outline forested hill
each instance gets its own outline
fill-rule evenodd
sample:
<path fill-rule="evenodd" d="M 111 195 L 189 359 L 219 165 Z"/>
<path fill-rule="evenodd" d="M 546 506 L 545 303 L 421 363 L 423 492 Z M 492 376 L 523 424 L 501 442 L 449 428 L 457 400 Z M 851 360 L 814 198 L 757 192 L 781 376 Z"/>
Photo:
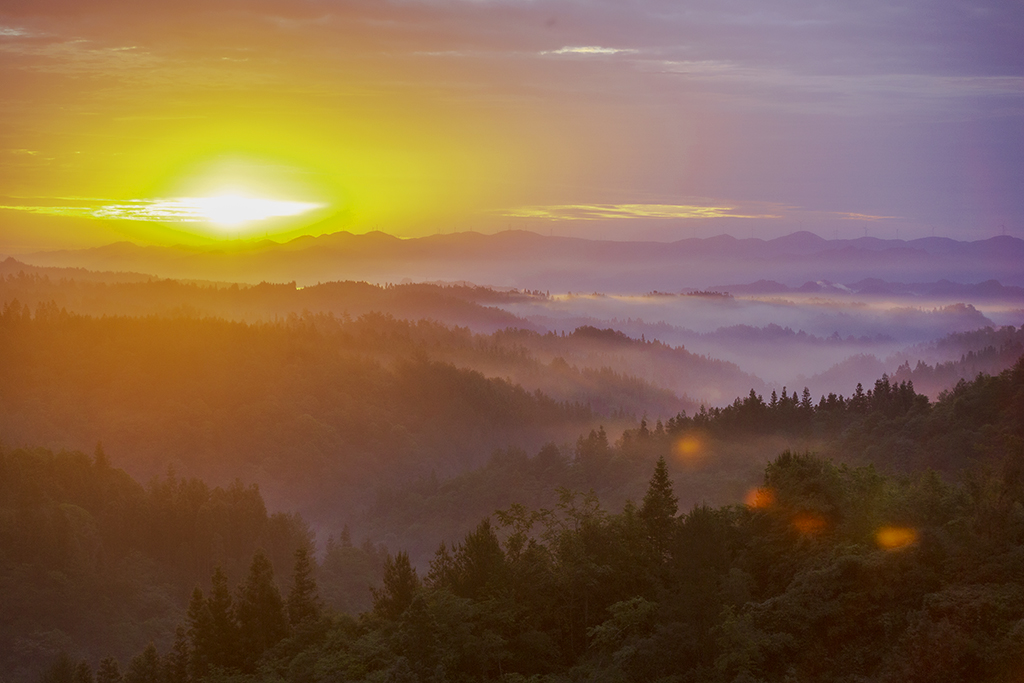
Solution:
<path fill-rule="evenodd" d="M 275 284 L 264 282 L 256 285 L 216 282 L 187 282 L 134 274 L 96 273 L 79 269 L 39 268 L 10 259 L 0 263 L 0 302 L 17 301 L 32 308 L 53 302 L 58 308 L 89 315 L 135 315 L 187 313 L 196 316 L 263 322 L 305 311 L 355 317 L 372 312 L 387 312 L 399 318 L 436 320 L 451 325 L 470 326 L 479 331 L 492 331 L 508 327 L 531 328 L 530 323 L 498 308 L 494 304 L 546 298 L 543 292 L 500 291 L 469 285 L 403 284 L 376 285 L 365 282 L 337 281 L 300 287 L 293 282 Z"/>
<path fill-rule="evenodd" d="M 616 509 L 628 499 L 638 500 L 645 487 L 649 463 L 663 456 L 675 478 L 675 491 L 684 507 L 700 504 L 726 505 L 745 500 L 760 480 L 765 463 L 782 450 L 813 451 L 838 463 L 854 466 L 869 465 L 894 476 L 909 476 L 930 469 L 955 482 L 966 471 L 998 466 L 1004 456 L 1024 443 L 1024 361 L 1021 357 L 1011 370 L 962 382 L 932 404 L 907 382 L 895 383 L 883 376 L 866 390 L 857 386 L 848 398 L 833 393 L 814 402 L 807 392 L 774 394 L 766 399 L 753 392 L 728 406 L 686 414 L 624 430 L 618 438 L 599 429 L 579 437 L 572 449 L 549 444 L 532 457 L 514 448 L 498 452 L 485 466 L 442 482 L 431 476 L 383 490 L 362 524 L 375 536 L 394 538 L 418 562 L 426 561 L 432 539 L 455 539 L 454 530 L 468 530 L 496 507 L 522 503 L 530 507 L 551 507 L 557 499 L 556 488 L 594 492 L 605 506 Z"/>
<path fill-rule="evenodd" d="M 263 484 L 276 505 L 303 503 L 322 512 L 366 498 L 378 481 L 436 470 L 443 475 L 482 462 L 495 447 L 517 444 L 531 449 L 550 439 L 572 438 L 593 421 L 591 409 L 583 403 L 556 400 L 512 383 L 430 359 L 431 331 L 441 340 L 454 334 L 443 327 L 426 325 L 418 339 L 395 334 L 411 325 L 344 324 L 328 315 L 253 325 L 213 319 L 177 318 L 90 318 L 41 307 L 34 314 L 15 303 L 0 313 L 0 434 L 7 444 L 83 448 L 102 440 L 117 463 L 141 477 L 163 472 L 169 464 L 188 475 L 225 483 L 237 477 Z"/>
<path fill-rule="evenodd" d="M 550 300 L 544 291 L 499 290 L 462 284 L 387 284 L 382 287 L 364 282 L 328 282 L 299 288 L 294 283 L 253 285 L 184 282 L 154 279 L 124 281 L 114 275 L 75 270 L 35 268 L 10 260 L 0 263 L 0 303 L 17 303 L 34 311 L 40 307 L 91 316 L 159 316 L 213 318 L 257 324 L 289 319 L 289 316 L 330 315 L 344 322 L 368 316 L 379 322 L 382 315 L 400 320 L 430 321 L 450 328 L 467 328 L 482 337 L 479 342 L 464 333 L 440 337 L 433 331 L 431 357 L 496 376 L 512 378 L 532 391 L 538 389 L 553 396 L 576 400 L 560 388 L 573 384 L 572 379 L 555 367 L 553 374 L 522 362 L 528 358 L 547 365 L 558 357 L 592 375 L 586 382 L 596 389 L 613 389 L 615 395 L 639 398 L 616 406 L 611 391 L 589 391 L 585 400 L 592 401 L 597 411 L 609 411 L 621 408 L 637 414 L 670 414 L 679 408 L 666 405 L 670 392 L 699 400 L 710 396 L 732 396 L 750 387 L 762 390 L 765 383 L 734 365 L 659 343 L 648 344 L 581 324 L 579 333 L 563 338 L 545 332 L 531 323 L 498 307 L 529 303 L 541 308 Z M 638 378 L 663 390 L 661 396 L 636 397 L 637 387 L 600 385 L 610 377 L 606 371 Z M 486 347 L 500 353 L 466 353 L 468 347 Z M 575 325 L 554 325 L 554 332 L 570 332 Z M 392 328 L 386 334 L 401 334 Z M 108 281 L 93 281 L 104 276 Z"/>
<path fill-rule="evenodd" d="M 844 427 L 890 437 L 911 428 L 915 419 L 931 420 L 935 436 L 955 439 L 965 467 L 957 484 L 926 470 L 893 479 L 873 467 L 851 467 L 810 454 L 786 451 L 771 460 L 744 505 L 680 507 L 676 490 L 684 471 L 643 456 L 649 478 L 641 496 L 615 513 L 601 506 L 595 496 L 563 490 L 552 504 L 539 509 L 513 504 L 482 521 L 458 543 L 438 547 L 429 566 L 418 571 L 402 551 L 388 557 L 370 609 L 357 618 L 323 609 L 312 568 L 297 555 L 292 580 L 275 584 L 263 552 L 254 553 L 247 572 L 230 580 L 216 572 L 192 596 L 173 645 L 149 646 L 128 661 L 60 657 L 47 672 L 46 681 L 96 680 L 135 683 L 189 683 L 201 681 L 533 681 L 537 683 L 602 680 L 737 683 L 744 681 L 941 681 L 946 682 L 1013 681 L 1024 667 L 1024 514 L 1024 363 L 1009 371 L 963 384 L 929 408 L 906 387 L 865 393 L 863 410 Z M 710 430 L 721 413 L 700 426 Z"/>
<path fill-rule="evenodd" d="M 168 475 L 143 487 L 122 470 L 112 466 L 100 446 L 92 458 L 80 453 L 58 453 L 45 450 L 0 450 L 0 630 L 0 681 L 22 681 L 62 650 L 97 661 L 102 654 L 126 658 L 152 640 L 169 643 L 193 586 L 206 581 L 216 565 L 233 577 L 241 576 L 256 548 L 264 548 L 279 572 L 288 577 L 295 548 L 311 544 L 310 531 L 298 517 L 284 513 L 268 514 L 257 487 L 240 484 L 212 488 L 201 481 Z"/>

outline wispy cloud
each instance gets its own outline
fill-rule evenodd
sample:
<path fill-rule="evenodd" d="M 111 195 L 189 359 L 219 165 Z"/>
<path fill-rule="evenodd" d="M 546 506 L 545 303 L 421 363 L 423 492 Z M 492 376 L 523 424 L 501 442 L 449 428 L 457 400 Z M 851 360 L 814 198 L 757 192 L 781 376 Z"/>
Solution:
<path fill-rule="evenodd" d="M 625 53 L 637 53 L 636 49 L 615 48 L 596 46 L 566 46 L 556 50 L 544 51 L 540 54 L 553 54 L 557 55 L 570 54 L 597 55 L 611 55 Z"/>
<path fill-rule="evenodd" d="M 932 107 L 939 103 L 972 102 L 985 97 L 1011 97 L 1017 99 L 1024 97 L 1024 75 L 955 75 L 908 73 L 822 74 L 774 66 L 749 64 L 724 60 L 651 60 L 639 63 L 640 70 L 683 76 L 689 81 L 717 91 L 741 94 L 743 99 L 776 109 L 780 108 L 806 112 L 812 109 L 850 113 L 882 112 L 927 106 Z"/>
<path fill-rule="evenodd" d="M 847 213 L 840 212 L 833 214 L 841 220 L 851 220 L 875 222 L 882 220 L 896 220 L 899 218 L 895 216 L 874 215 L 859 213 Z"/>
<path fill-rule="evenodd" d="M 324 207 L 323 204 L 248 197 L 218 196 L 139 199 L 119 202 L 99 199 L 77 199 L 56 203 L 12 204 L 0 205 L 0 209 L 23 211 L 30 213 L 112 220 L 127 220 L 169 223 L 207 223 L 236 224 L 265 219 L 294 216 Z"/>
<path fill-rule="evenodd" d="M 503 214 L 511 217 L 566 221 L 628 219 L 697 219 L 720 218 L 757 218 L 762 219 L 781 218 L 781 215 L 768 213 L 751 214 L 745 213 L 735 207 L 665 204 L 576 204 L 574 205 L 562 205 L 523 207 L 511 210 Z"/>

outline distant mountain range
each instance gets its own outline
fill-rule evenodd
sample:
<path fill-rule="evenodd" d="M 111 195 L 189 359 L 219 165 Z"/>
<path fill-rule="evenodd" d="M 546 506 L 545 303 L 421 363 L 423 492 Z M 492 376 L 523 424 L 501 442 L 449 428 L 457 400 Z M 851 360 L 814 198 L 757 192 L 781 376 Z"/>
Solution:
<path fill-rule="evenodd" d="M 853 240 L 827 240 L 806 231 L 771 240 L 739 239 L 724 235 L 705 239 L 693 238 L 669 243 L 606 241 L 544 236 L 526 231 L 508 231 L 489 235 L 470 232 L 401 239 L 377 231 L 359 235 L 342 231 L 317 237 L 305 236 L 286 242 L 229 243 L 212 248 L 140 246 L 125 241 L 91 249 L 42 252 L 18 257 L 27 262 L 43 266 L 84 267 L 92 270 L 145 272 L 163 277 L 248 282 L 297 282 L 300 286 L 338 280 L 363 280 L 379 283 L 404 281 L 466 280 L 484 285 L 563 291 L 641 292 L 650 290 L 679 291 L 688 288 L 706 288 L 715 283 L 764 280 L 761 287 L 799 288 L 804 283 L 856 282 L 866 290 L 883 288 L 894 282 L 934 282 L 953 280 L 993 288 L 990 281 L 1016 288 L 1024 286 L 1024 240 L 1004 235 L 970 243 L 937 237 L 904 241 L 866 237 Z"/>
<path fill-rule="evenodd" d="M 838 284 L 827 280 L 809 281 L 798 287 L 791 287 L 772 280 L 761 280 L 748 284 L 723 285 L 713 286 L 710 290 L 737 295 L 765 295 L 791 293 L 847 293 L 872 296 L 903 295 L 946 298 L 960 297 L 972 300 L 1018 300 L 1024 302 L 1024 288 L 1016 286 L 1006 286 L 993 279 L 975 284 L 962 284 L 943 279 L 934 282 L 916 283 L 889 282 L 876 278 L 866 278 L 850 284 Z"/>

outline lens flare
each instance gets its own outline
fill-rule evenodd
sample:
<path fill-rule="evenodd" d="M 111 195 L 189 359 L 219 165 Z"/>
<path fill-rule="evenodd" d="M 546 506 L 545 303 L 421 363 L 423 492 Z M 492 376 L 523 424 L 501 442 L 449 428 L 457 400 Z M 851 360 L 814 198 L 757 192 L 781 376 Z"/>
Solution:
<path fill-rule="evenodd" d="M 700 461 L 704 457 L 706 453 L 704 441 L 697 435 L 693 434 L 687 434 L 678 439 L 673 446 L 673 452 L 677 459 L 688 464 L 694 464 Z"/>
<path fill-rule="evenodd" d="M 807 535 L 816 535 L 824 531 L 828 525 L 826 519 L 819 514 L 811 512 L 804 512 L 796 515 L 792 521 L 793 526 L 802 534 Z"/>
<path fill-rule="evenodd" d="M 759 509 L 767 508 L 773 505 L 775 501 L 775 494 L 771 489 L 763 487 L 759 487 L 750 490 L 745 497 L 745 504 L 749 507 Z"/>
<path fill-rule="evenodd" d="M 904 548 L 916 542 L 918 537 L 917 530 L 907 527 L 897 527 L 887 526 L 879 529 L 876 534 L 876 542 L 880 548 L 888 550 L 895 550 Z"/>

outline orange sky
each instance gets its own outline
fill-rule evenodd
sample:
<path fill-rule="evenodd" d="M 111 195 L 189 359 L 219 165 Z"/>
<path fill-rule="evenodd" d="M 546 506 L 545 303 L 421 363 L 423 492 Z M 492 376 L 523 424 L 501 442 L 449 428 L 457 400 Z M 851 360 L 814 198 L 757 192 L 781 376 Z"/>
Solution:
<path fill-rule="evenodd" d="M 100 244 L 118 239 L 160 243 L 253 235 L 379 229 L 402 236 L 472 229 L 490 232 L 508 227 L 616 239 L 671 239 L 722 232 L 770 237 L 802 229 L 843 237 L 941 234 L 985 238 L 1000 224 L 1018 229 L 1022 201 L 1011 192 L 1020 149 L 1020 113 L 1002 111 L 1008 103 L 1019 108 L 1024 87 L 1017 59 L 974 56 L 979 40 L 965 33 L 937 60 L 930 37 L 888 35 L 881 8 L 870 6 L 854 17 L 804 4 L 695 4 L 685 11 L 657 0 L 588 3 L 514 0 L 294 0 L 163 2 L 5 1 L 0 13 L 0 251 Z M 256 196 L 324 205 L 301 217 L 226 228 L 178 221 L 100 220 L 121 214 L 112 207 L 238 191 Z M 909 16 L 931 11 L 907 2 Z"/>

